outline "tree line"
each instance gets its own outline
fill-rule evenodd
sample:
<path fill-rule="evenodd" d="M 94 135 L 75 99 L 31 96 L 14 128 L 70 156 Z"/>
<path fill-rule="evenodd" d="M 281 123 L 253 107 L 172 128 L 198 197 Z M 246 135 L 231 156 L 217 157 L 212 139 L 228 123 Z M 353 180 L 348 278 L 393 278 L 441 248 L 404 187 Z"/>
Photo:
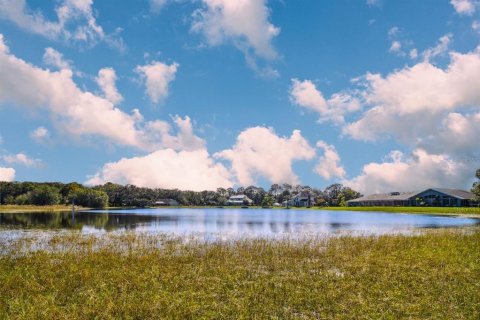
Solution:
<path fill-rule="evenodd" d="M 261 187 L 253 186 L 234 188 L 219 188 L 215 191 L 184 191 L 177 189 L 146 188 L 133 185 L 124 185 L 109 183 L 93 187 L 87 187 L 75 182 L 70 183 L 50 182 L 43 183 L 31 182 L 0 182 L 0 204 L 35 205 L 53 205 L 74 203 L 82 206 L 95 208 L 112 207 L 145 207 L 152 206 L 161 199 L 173 199 L 183 206 L 225 206 L 230 196 L 243 194 L 250 198 L 255 206 L 271 206 L 275 203 L 282 203 L 291 199 L 301 192 L 314 198 L 315 200 L 314 206 L 345 206 L 347 201 L 362 196 L 359 192 L 337 183 L 329 186 L 322 190 L 308 186 L 285 184 L 274 184 L 267 190 Z M 473 184 L 471 191 L 480 203 L 480 168 L 474 173 L 478 181 Z"/>
<path fill-rule="evenodd" d="M 253 186 L 234 188 L 219 188 L 215 191 L 184 191 L 177 189 L 146 188 L 133 185 L 124 185 L 109 183 L 93 187 L 87 187 L 75 182 L 65 184 L 57 182 L 46 183 L 28 182 L 0 182 L 0 204 L 35 205 L 53 205 L 74 203 L 82 206 L 95 208 L 112 207 L 145 207 L 152 206 L 161 199 L 173 199 L 183 206 L 225 206 L 230 196 L 244 194 L 252 200 L 254 206 L 271 205 L 289 200 L 297 194 L 301 192 L 315 198 L 315 206 L 345 206 L 347 201 L 362 196 L 359 192 L 339 184 L 333 184 L 322 190 L 307 186 L 284 184 L 274 184 L 267 190 L 261 187 Z"/>
<path fill-rule="evenodd" d="M 479 202 L 480 204 L 480 170 L 479 168 L 476 172 L 476 175 L 475 175 L 478 181 L 473 184 L 471 191 L 475 196 L 475 200 Z"/>

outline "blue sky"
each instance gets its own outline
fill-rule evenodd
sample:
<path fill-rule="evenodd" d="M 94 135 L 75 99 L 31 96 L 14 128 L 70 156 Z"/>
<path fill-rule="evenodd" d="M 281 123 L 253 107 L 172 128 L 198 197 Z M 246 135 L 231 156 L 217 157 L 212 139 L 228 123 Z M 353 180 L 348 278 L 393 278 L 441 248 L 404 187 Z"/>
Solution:
<path fill-rule="evenodd" d="M 108 1 L 78 0 L 38 1 L 0 0 L 0 180 L 37 181 L 76 181 L 97 184 L 109 181 L 143 186 L 200 190 L 254 184 L 266 187 L 273 183 L 289 183 L 323 187 L 339 181 L 365 193 L 398 190 L 414 190 L 433 186 L 469 188 L 475 171 L 480 165 L 480 145 L 476 138 L 480 133 L 480 3 L 474 0 L 416 1 L 370 0 L 347 1 L 185 0 Z"/>

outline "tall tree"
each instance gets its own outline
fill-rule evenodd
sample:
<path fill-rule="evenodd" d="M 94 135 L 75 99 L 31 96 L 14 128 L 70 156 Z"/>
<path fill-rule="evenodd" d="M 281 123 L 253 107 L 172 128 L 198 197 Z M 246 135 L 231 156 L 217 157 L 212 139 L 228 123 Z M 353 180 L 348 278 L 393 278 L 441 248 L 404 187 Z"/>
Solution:
<path fill-rule="evenodd" d="M 475 196 L 475 200 L 479 202 L 480 202 L 480 173 L 480 169 L 477 169 L 475 176 L 479 181 L 475 182 L 473 185 L 471 190 L 472 192 Z"/>

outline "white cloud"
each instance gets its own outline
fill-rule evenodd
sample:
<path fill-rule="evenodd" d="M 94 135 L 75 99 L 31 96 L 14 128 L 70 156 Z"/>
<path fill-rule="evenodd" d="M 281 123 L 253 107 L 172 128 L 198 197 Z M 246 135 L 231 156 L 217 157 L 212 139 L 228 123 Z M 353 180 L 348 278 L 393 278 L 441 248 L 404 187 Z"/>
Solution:
<path fill-rule="evenodd" d="M 446 124 L 453 128 L 452 121 L 458 121 L 458 117 L 451 117 L 451 113 L 456 113 L 473 108 L 477 110 L 480 105 L 480 51 L 465 54 L 455 53 L 450 54 L 451 60 L 449 65 L 442 69 L 426 61 L 393 72 L 384 77 L 378 74 L 367 74 L 364 79 L 365 90 L 361 93 L 365 103 L 371 106 L 358 120 L 346 126 L 343 132 L 356 139 L 367 140 L 374 140 L 387 136 L 391 136 L 404 143 L 415 147 L 425 143 L 429 140 L 432 145 L 439 133 L 446 130 Z M 448 149 L 457 144 L 458 140 L 453 141 L 443 146 Z M 476 117 L 469 117 L 465 121 L 475 121 Z M 476 145 L 471 145 L 471 150 L 477 150 Z M 463 141 L 471 141 L 470 138 Z"/>
<path fill-rule="evenodd" d="M 409 53 L 409 55 L 410 59 L 415 60 L 417 59 L 418 55 L 418 50 L 414 48 L 415 49 L 411 49 Z"/>
<path fill-rule="evenodd" d="M 272 128 L 258 127 L 253 127 L 242 131 L 237 138 L 236 144 L 230 149 L 224 150 L 218 153 L 214 154 L 214 157 L 231 161 L 232 170 L 235 175 L 237 180 L 240 185 L 250 185 L 255 183 L 258 177 L 262 177 L 273 183 L 287 183 L 296 184 L 300 182 L 297 176 L 293 171 L 292 166 L 293 161 L 304 160 L 311 160 L 315 155 L 315 149 L 310 146 L 299 130 L 295 130 L 290 137 L 281 137 L 276 135 Z"/>
<path fill-rule="evenodd" d="M 175 63 L 168 65 L 158 61 L 154 61 L 150 64 L 136 67 L 136 71 L 141 75 L 145 82 L 146 88 L 146 92 L 153 104 L 157 104 L 161 102 L 168 96 L 169 92 L 169 84 L 174 80 L 179 64 Z"/>
<path fill-rule="evenodd" d="M 425 50 L 423 54 L 424 59 L 428 61 L 435 57 L 443 55 L 448 51 L 450 43 L 451 43 L 453 36 L 452 34 L 446 34 L 439 39 L 438 43 L 435 47 Z"/>
<path fill-rule="evenodd" d="M 107 100 L 95 95 L 90 92 L 79 89 L 72 79 L 72 71 L 68 69 L 63 69 L 57 72 L 46 70 L 33 66 L 9 53 L 5 45 L 4 50 L 0 50 L 0 68 L 5 76 L 0 77 L 0 102 L 12 102 L 17 105 L 38 109 L 45 109 L 50 113 L 53 120 L 63 131 L 75 136 L 86 135 L 98 135 L 106 137 L 120 144 L 136 146 L 140 144 L 134 118 L 116 108 Z M 26 87 L 30 90 L 21 89 Z"/>
<path fill-rule="evenodd" d="M 17 153 L 19 154 L 15 154 L 7 155 L 3 156 L 3 160 L 8 164 L 12 165 L 13 164 L 18 164 L 23 165 L 29 167 L 34 167 L 38 166 L 42 164 L 41 160 L 37 159 L 33 159 L 29 157 L 24 153 Z"/>
<path fill-rule="evenodd" d="M 197 150 L 204 149 L 206 145 L 206 141 L 202 139 L 194 134 L 191 119 L 187 116 L 183 119 L 178 116 L 174 116 L 173 121 L 178 129 L 177 135 L 171 135 L 172 127 L 168 122 L 159 120 L 148 122 L 145 129 L 146 134 L 149 140 L 157 143 L 152 143 L 152 145 L 160 145 L 165 148 L 170 148 L 176 150 L 194 151 Z"/>
<path fill-rule="evenodd" d="M 233 184 L 228 170 L 221 164 L 214 161 L 205 149 L 193 151 L 183 151 L 177 152 L 171 149 L 159 150 L 145 156 L 130 158 L 131 159 L 124 158 L 117 162 L 108 163 L 93 177 L 86 184 L 93 185 L 103 184 L 107 182 L 113 182 L 123 184 L 133 184 L 137 186 L 156 188 L 166 188 L 171 189 L 176 188 L 184 190 L 202 191 L 203 190 L 215 190 L 219 187 L 231 187 Z"/>
<path fill-rule="evenodd" d="M 216 46 L 227 43 L 231 43 L 244 54 L 247 63 L 259 76 L 266 77 L 278 77 L 278 71 L 269 66 L 261 67 L 256 58 L 260 58 L 270 61 L 280 57 L 272 44 L 273 39 L 280 33 L 280 29 L 272 24 L 269 20 L 270 10 L 267 6 L 267 0 L 242 0 L 238 1 L 224 0 L 202 0 L 204 6 L 194 12 L 193 17 L 192 31 L 203 35 L 206 41 L 209 46 Z"/>
<path fill-rule="evenodd" d="M 390 52 L 398 54 L 402 53 L 402 45 L 400 41 L 393 41 L 389 49 Z"/>
<path fill-rule="evenodd" d="M 478 33 L 480 34 L 480 21 L 473 21 L 472 24 L 472 29 Z"/>
<path fill-rule="evenodd" d="M 445 115 L 437 127 L 437 130 L 418 140 L 418 146 L 422 148 L 426 149 L 430 152 L 437 153 L 447 152 L 454 155 L 476 155 L 480 156 L 479 142 L 478 137 L 480 137 L 480 112 L 464 114 L 452 112 Z"/>
<path fill-rule="evenodd" d="M 466 188 L 471 184 L 471 177 L 478 164 L 480 153 L 478 138 L 480 134 L 480 49 L 464 54 L 450 51 L 450 63 L 442 68 L 434 65 L 427 59 L 413 66 L 394 71 L 384 77 L 378 74 L 367 74 L 363 80 L 364 89 L 360 94 L 369 109 L 362 114 L 359 119 L 345 126 L 343 131 L 355 139 L 369 141 L 392 138 L 414 150 L 409 157 L 396 155 L 395 159 L 381 163 L 372 163 L 365 166 L 361 175 L 351 180 L 352 186 L 365 193 L 393 190 L 412 190 L 435 186 Z M 433 55 L 443 50 L 433 51 Z"/>
<path fill-rule="evenodd" d="M 473 0 L 451 0 L 450 2 L 453 6 L 456 12 L 461 15 L 472 15 L 476 10 L 476 2 Z"/>
<path fill-rule="evenodd" d="M 292 86 L 290 90 L 290 98 L 293 103 L 308 110 L 316 112 L 320 115 L 320 122 L 327 121 L 331 121 L 337 124 L 340 124 L 344 122 L 344 116 L 348 113 L 356 111 L 360 109 L 360 104 L 359 100 L 344 92 L 333 94 L 327 101 L 323 96 L 322 92 L 318 90 L 313 82 L 309 80 L 305 80 L 301 81 L 297 79 L 292 79 Z"/>
<path fill-rule="evenodd" d="M 169 130 L 163 130 L 157 131 L 154 124 L 160 120 L 145 122 L 139 111 L 134 109 L 130 115 L 115 107 L 110 101 L 91 92 L 81 90 L 72 79 L 72 71 L 68 69 L 53 72 L 36 67 L 10 54 L 8 48 L 3 41 L 3 37 L 0 33 L 0 69 L 2 73 L 0 80 L 0 103 L 12 103 L 20 107 L 45 111 L 51 118 L 56 128 L 66 134 L 73 137 L 97 136 L 105 138 L 119 145 L 130 146 L 150 151 L 162 148 L 162 140 L 168 141 L 172 140 Z M 182 124 L 181 134 L 187 136 L 190 119 Z M 188 139 L 179 137 L 178 141 L 192 144 L 191 140 L 198 140 L 193 135 Z M 25 91 L 21 88 L 30 88 Z"/>
<path fill-rule="evenodd" d="M 63 0 L 55 9 L 57 20 L 51 21 L 45 18 L 41 12 L 31 10 L 27 5 L 25 0 L 0 0 L 0 18 L 8 20 L 14 23 L 21 28 L 33 33 L 41 35 L 51 39 L 61 39 L 69 41 L 92 44 L 100 40 L 112 40 L 104 32 L 101 26 L 98 25 L 94 16 L 92 6 L 94 0 Z"/>
<path fill-rule="evenodd" d="M 40 126 L 30 133 L 30 137 L 38 143 L 42 143 L 46 142 L 49 138 L 50 135 L 48 129 L 47 129 L 44 127 Z"/>
<path fill-rule="evenodd" d="M 209 45 L 215 46 L 231 40 L 237 46 L 246 46 L 252 48 L 258 56 L 268 59 L 275 59 L 278 55 L 271 43 L 272 39 L 278 35 L 281 30 L 269 22 L 270 11 L 266 4 L 266 0 L 243 0 L 239 1 L 221 0 L 203 0 L 205 7 L 195 12 L 194 16 L 195 20 L 191 30 L 202 33 L 205 37 Z"/>
<path fill-rule="evenodd" d="M 4 181 L 9 182 L 14 180 L 15 176 L 15 170 L 12 168 L 10 168 L 0 167 L 0 181 Z"/>
<path fill-rule="evenodd" d="M 105 98 L 115 105 L 119 104 L 123 99 L 122 95 L 118 91 L 116 86 L 116 82 L 117 78 L 115 70 L 112 68 L 103 68 L 99 70 L 96 80 L 97 83 L 102 90 Z"/>
<path fill-rule="evenodd" d="M 381 193 L 392 191 L 419 191 L 426 188 L 435 187 L 468 188 L 474 171 L 476 170 L 474 163 L 463 162 L 444 154 L 438 155 L 432 155 L 421 149 L 415 149 L 409 157 L 399 151 L 393 151 L 385 162 L 379 163 L 370 163 L 364 166 L 361 174 L 353 179 L 343 181 L 344 184 L 364 194 Z"/>
<path fill-rule="evenodd" d="M 335 147 L 326 143 L 323 141 L 318 141 L 316 145 L 319 148 L 323 149 L 324 154 L 320 158 L 314 170 L 316 173 L 325 179 L 330 180 L 334 178 L 339 178 L 343 179 L 347 173 L 341 164 L 341 160 L 339 155 Z"/>
<path fill-rule="evenodd" d="M 402 57 L 406 57 L 408 52 L 410 52 L 410 56 L 412 59 L 412 53 L 416 52 L 416 48 L 412 48 L 414 43 L 411 40 L 407 39 L 404 33 L 403 29 L 399 28 L 398 26 L 394 26 L 388 30 L 388 38 L 391 42 L 389 52 L 398 56 Z"/>
<path fill-rule="evenodd" d="M 166 5 L 167 4 L 167 0 L 149 0 L 150 7 L 153 12 L 157 13 L 161 11 Z"/>
<path fill-rule="evenodd" d="M 43 60 L 46 65 L 52 66 L 59 69 L 59 70 L 64 69 L 71 69 L 71 67 L 70 62 L 66 61 L 61 53 L 54 49 L 50 47 L 46 48 L 43 56 Z"/>

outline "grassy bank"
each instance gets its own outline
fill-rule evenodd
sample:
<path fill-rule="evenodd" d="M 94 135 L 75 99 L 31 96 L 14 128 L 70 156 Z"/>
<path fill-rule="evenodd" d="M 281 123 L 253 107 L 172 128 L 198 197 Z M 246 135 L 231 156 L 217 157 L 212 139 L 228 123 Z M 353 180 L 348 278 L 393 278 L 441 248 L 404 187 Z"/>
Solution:
<path fill-rule="evenodd" d="M 396 207 L 381 206 L 377 207 L 323 207 L 318 209 L 324 210 L 341 211 L 366 211 L 383 212 L 406 213 L 414 213 L 435 214 L 458 215 L 480 215 L 480 207 Z"/>
<path fill-rule="evenodd" d="M 45 206 L 25 205 L 0 205 L 0 213 L 16 213 L 39 212 L 58 212 L 71 211 L 72 207 L 69 205 L 49 205 Z M 75 206 L 76 211 L 88 210 L 91 208 L 87 208 L 79 206 Z"/>
<path fill-rule="evenodd" d="M 471 229 L 434 231 L 416 236 L 392 236 L 353 238 L 349 237 L 299 242 L 258 240 L 232 243 L 200 244 L 136 235 L 108 236 L 109 240 L 77 235 L 53 237 L 49 244 L 67 249 L 59 252 L 41 252 L 21 254 L 14 250 L 0 256 L 0 318 L 36 319 L 133 318 L 137 319 L 158 318 L 190 319 L 207 318 L 236 319 L 379 319 L 421 318 L 426 319 L 480 319 L 480 232 L 478 228 Z"/>

